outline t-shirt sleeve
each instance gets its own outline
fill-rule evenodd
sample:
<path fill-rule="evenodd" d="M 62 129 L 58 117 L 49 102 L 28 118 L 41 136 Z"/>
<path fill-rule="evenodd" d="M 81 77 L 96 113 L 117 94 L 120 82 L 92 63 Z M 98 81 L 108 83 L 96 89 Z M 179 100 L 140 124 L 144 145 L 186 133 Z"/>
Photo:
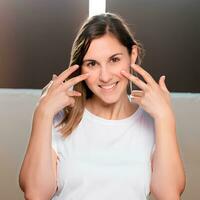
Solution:
<path fill-rule="evenodd" d="M 52 144 L 51 142 L 52 147 L 58 156 L 58 143 L 59 143 L 56 129 L 55 128 L 53 124 L 52 127 Z"/>
<path fill-rule="evenodd" d="M 155 132 L 154 119 L 146 112 L 144 112 L 143 119 L 143 126 L 145 130 L 144 131 L 145 141 L 144 139 L 145 143 L 145 146 L 147 150 L 148 154 L 147 156 L 151 159 L 152 159 L 153 154 L 155 150 Z"/>
<path fill-rule="evenodd" d="M 151 153 L 151 159 L 152 159 L 153 154 L 155 150 L 155 146 L 156 146 L 154 142 Z"/>
<path fill-rule="evenodd" d="M 54 127 L 63 119 L 64 115 L 64 111 L 62 109 L 61 111 L 57 113 L 54 117 L 52 127 L 52 147 L 56 153 L 58 157 L 59 147 L 60 149 L 60 144 L 59 144 L 61 139 L 61 135 L 58 132 L 57 128 Z"/>

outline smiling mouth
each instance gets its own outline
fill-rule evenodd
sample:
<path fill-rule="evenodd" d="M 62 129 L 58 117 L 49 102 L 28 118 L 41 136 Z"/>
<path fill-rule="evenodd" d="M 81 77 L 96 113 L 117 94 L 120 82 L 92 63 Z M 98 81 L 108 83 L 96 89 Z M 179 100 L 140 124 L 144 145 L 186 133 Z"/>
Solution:
<path fill-rule="evenodd" d="M 114 84 L 108 85 L 99 85 L 99 87 L 106 90 L 110 90 L 115 87 L 118 83 L 119 81 L 115 82 Z"/>

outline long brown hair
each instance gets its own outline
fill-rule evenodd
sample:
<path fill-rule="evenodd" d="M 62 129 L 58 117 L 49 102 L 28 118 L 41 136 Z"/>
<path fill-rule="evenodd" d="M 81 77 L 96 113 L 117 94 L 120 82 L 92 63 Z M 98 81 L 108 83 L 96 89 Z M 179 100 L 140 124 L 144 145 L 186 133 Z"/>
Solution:
<path fill-rule="evenodd" d="M 82 62 L 93 39 L 99 38 L 108 33 L 110 33 L 117 38 L 119 42 L 127 48 L 129 54 L 131 54 L 133 44 L 136 45 L 138 50 L 138 56 L 136 60 L 136 64 L 141 64 L 144 54 L 144 50 L 139 42 L 135 40 L 128 27 L 125 21 L 118 15 L 111 13 L 106 13 L 104 14 L 96 15 L 89 18 L 85 20 L 78 33 L 73 43 L 70 60 L 69 66 L 77 64 L 81 67 L 80 68 L 70 75 L 66 80 L 71 79 L 71 78 L 81 74 L 81 68 Z M 75 103 L 74 107 L 66 107 L 63 109 L 64 113 L 64 117 L 62 121 L 58 123 L 56 127 L 60 127 L 60 131 L 63 137 L 67 137 L 78 125 L 82 118 L 85 105 L 87 99 L 92 97 L 93 93 L 86 85 L 85 81 L 81 81 L 81 82 L 73 86 L 74 90 L 81 92 L 83 94 L 79 97 L 75 97 Z M 130 85 L 127 88 L 127 93 L 130 94 Z"/>

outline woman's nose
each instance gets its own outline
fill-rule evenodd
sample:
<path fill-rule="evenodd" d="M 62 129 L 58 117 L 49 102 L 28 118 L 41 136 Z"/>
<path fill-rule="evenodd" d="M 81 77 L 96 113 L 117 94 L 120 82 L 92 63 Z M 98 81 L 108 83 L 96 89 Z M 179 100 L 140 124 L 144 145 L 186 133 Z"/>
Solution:
<path fill-rule="evenodd" d="M 99 80 L 103 82 L 108 82 L 112 79 L 112 75 L 110 71 L 105 67 L 101 67 L 99 75 Z"/>

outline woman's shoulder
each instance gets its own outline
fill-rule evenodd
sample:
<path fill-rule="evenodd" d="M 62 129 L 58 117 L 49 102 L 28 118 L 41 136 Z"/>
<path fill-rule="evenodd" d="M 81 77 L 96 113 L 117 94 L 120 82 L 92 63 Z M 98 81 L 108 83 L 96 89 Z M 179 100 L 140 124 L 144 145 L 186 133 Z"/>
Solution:
<path fill-rule="evenodd" d="M 139 105 L 135 103 L 132 103 L 133 108 L 135 111 L 135 115 L 139 115 L 141 120 L 147 123 L 153 123 L 153 119 L 149 113 L 144 110 L 144 108 Z"/>
<path fill-rule="evenodd" d="M 148 130 L 152 130 L 153 132 L 154 128 L 154 120 L 152 116 L 147 112 L 145 111 L 143 107 L 139 106 L 136 112 L 138 112 L 139 117 L 140 116 L 138 121 L 141 125 L 142 127 Z"/>
<path fill-rule="evenodd" d="M 60 124 L 60 123 L 63 119 L 65 116 L 64 110 L 59 111 L 55 116 L 54 115 L 52 126 L 52 139 L 55 143 L 59 143 L 60 142 L 62 138 L 62 133 L 61 135 L 60 129 L 62 128 L 63 124 L 64 123 Z"/>
<path fill-rule="evenodd" d="M 154 121 L 153 117 L 147 112 L 143 109 L 142 108 L 143 112 L 143 118 L 145 122 L 150 123 L 152 124 Z"/>

